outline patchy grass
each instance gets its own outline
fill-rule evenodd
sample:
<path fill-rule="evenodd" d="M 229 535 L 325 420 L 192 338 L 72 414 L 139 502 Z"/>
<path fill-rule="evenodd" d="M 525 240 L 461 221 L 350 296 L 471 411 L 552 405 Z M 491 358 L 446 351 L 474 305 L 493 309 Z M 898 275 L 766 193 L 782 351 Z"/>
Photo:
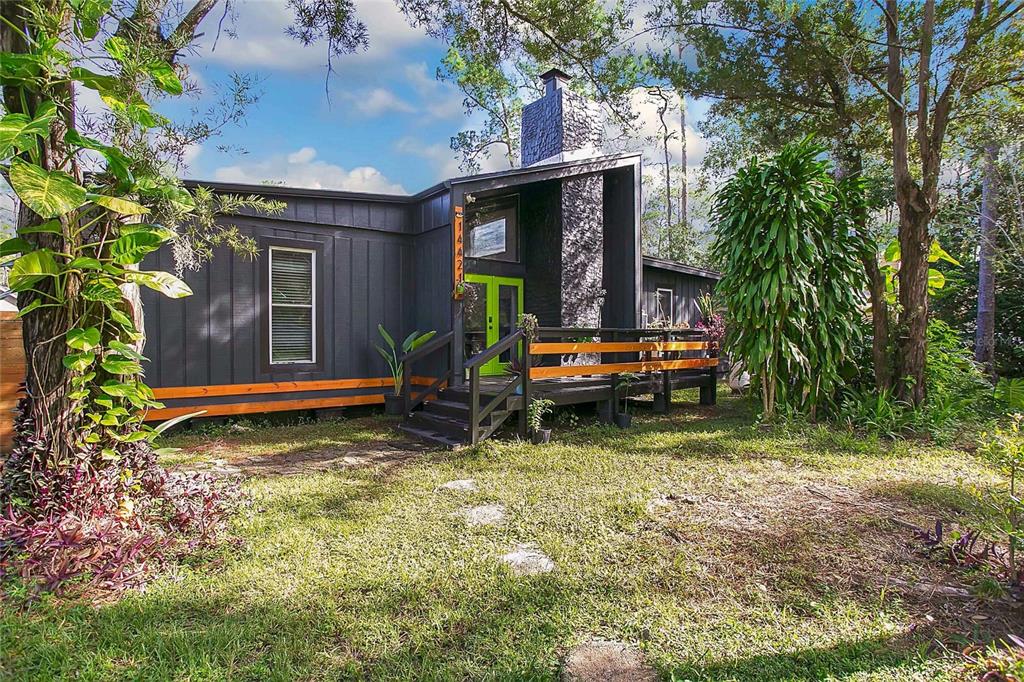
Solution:
<path fill-rule="evenodd" d="M 949 584 L 963 577 L 919 556 L 894 517 L 924 524 L 938 515 L 955 520 L 975 513 L 959 482 L 986 483 L 990 474 L 966 453 L 905 443 L 865 442 L 823 428 L 765 431 L 753 425 L 748 403 L 727 397 L 718 408 L 679 407 L 669 416 L 638 414 L 629 432 L 592 424 L 558 432 L 549 446 L 494 441 L 453 453 L 431 453 L 401 465 L 249 479 L 256 510 L 236 524 L 245 546 L 225 551 L 215 564 L 184 569 L 112 604 L 92 605 L 45 600 L 22 611 L 0 606 L 0 674 L 14 678 L 331 680 L 342 678 L 415 679 L 554 679 L 566 648 L 592 636 L 635 642 L 666 679 L 717 680 L 951 680 L 963 663 L 935 641 L 951 644 L 1003 633 L 1012 614 L 1003 603 L 944 599 L 892 585 Z M 191 458 L 262 456 L 394 438 L 391 421 L 368 419 L 177 438 Z M 520 579 L 497 560 L 521 541 L 536 543 L 557 565 L 552 574 Z M 498 527 L 468 527 L 457 512 L 469 504 L 504 504 L 508 520 Z M 456 478 L 475 478 L 477 492 L 440 491 L 437 486 Z"/>

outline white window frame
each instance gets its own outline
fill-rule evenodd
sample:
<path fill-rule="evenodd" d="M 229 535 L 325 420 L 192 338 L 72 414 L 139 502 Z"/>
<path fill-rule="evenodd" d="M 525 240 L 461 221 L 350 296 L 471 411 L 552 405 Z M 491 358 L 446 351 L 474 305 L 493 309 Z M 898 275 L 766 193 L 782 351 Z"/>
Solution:
<path fill-rule="evenodd" d="M 659 311 L 663 313 L 667 313 L 667 322 L 670 327 L 675 324 L 674 315 L 674 292 L 672 289 L 664 288 L 656 288 L 656 312 Z M 668 309 L 666 312 L 661 305 L 661 297 L 663 292 L 668 294 Z M 658 322 L 666 318 L 658 318 Z"/>
<path fill-rule="evenodd" d="M 270 246 L 268 250 L 268 304 L 269 346 L 268 350 L 270 365 L 315 364 L 317 360 L 317 319 L 316 254 L 316 250 L 279 246 Z M 275 306 L 299 308 L 309 308 L 311 312 L 311 359 L 304 360 L 274 361 L 273 356 L 274 341 L 273 336 L 273 310 Z M 273 255 L 275 251 L 285 251 L 311 254 L 311 304 L 289 304 L 273 302 Z"/>

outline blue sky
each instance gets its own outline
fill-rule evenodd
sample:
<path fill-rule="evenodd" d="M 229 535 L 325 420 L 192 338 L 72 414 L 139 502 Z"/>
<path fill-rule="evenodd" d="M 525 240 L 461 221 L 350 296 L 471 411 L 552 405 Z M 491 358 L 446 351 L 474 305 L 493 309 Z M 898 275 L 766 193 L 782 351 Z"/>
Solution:
<path fill-rule="evenodd" d="M 196 56 L 188 62 L 204 94 L 200 100 L 166 102 L 160 110 L 176 119 L 186 118 L 193 107 L 202 112 L 234 71 L 259 75 L 263 94 L 242 125 L 224 130 L 224 134 L 189 152 L 186 177 L 241 182 L 277 181 L 288 185 L 412 194 L 442 179 L 460 174 L 454 154 L 449 148 L 450 136 L 474 124 L 465 115 L 459 90 L 435 79 L 435 71 L 445 53 L 445 46 L 409 24 L 390 0 L 364 0 L 357 3 L 358 13 L 368 27 L 370 45 L 366 51 L 336 59 L 330 83 L 330 102 L 325 91 L 326 54 L 323 46 L 304 47 L 284 34 L 290 16 L 282 0 L 247 0 L 238 4 L 234 27 L 237 38 L 215 35 L 215 23 L 210 20 Z M 653 104 L 646 104 L 643 93 L 636 93 L 642 131 L 632 148 L 651 148 L 641 138 L 656 131 Z M 703 145 L 688 129 L 690 164 L 699 163 Z M 703 108 L 699 102 L 688 104 L 691 125 Z M 484 170 L 495 170 L 504 166 L 496 157 Z"/>

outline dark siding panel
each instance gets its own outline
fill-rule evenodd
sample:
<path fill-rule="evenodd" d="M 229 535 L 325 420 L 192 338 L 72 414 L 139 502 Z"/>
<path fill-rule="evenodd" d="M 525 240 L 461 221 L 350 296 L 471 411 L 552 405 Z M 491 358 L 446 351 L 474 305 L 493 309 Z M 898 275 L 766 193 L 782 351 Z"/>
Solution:
<path fill-rule="evenodd" d="M 643 286 L 643 310 L 648 321 L 654 320 L 657 308 L 657 288 L 672 289 L 674 295 L 675 321 L 677 325 L 695 326 L 700 317 L 697 305 L 697 299 L 702 293 L 713 289 L 714 281 L 703 277 L 644 266 Z"/>
<path fill-rule="evenodd" d="M 352 325 L 350 334 L 351 344 L 351 364 L 368 369 L 367 365 L 370 358 L 366 351 L 370 338 L 368 334 L 367 305 L 369 293 L 368 282 L 369 268 L 368 240 L 356 237 L 352 242 L 351 281 Z M 371 376 L 369 372 L 364 372 L 359 376 Z"/>
<path fill-rule="evenodd" d="M 258 260 L 232 255 L 232 283 L 233 301 L 232 316 L 233 371 L 231 383 L 254 383 L 258 365 L 257 358 L 258 346 L 257 341 L 256 290 Z"/>
<path fill-rule="evenodd" d="M 333 323 L 334 337 L 334 370 L 337 377 L 343 378 L 351 365 L 353 339 L 351 334 L 352 326 L 352 279 L 353 275 L 352 258 L 352 239 L 346 237 L 336 238 L 333 259 L 333 268 L 335 280 L 335 306 Z"/>
<path fill-rule="evenodd" d="M 208 284 L 210 267 L 205 267 L 197 272 L 191 273 L 187 280 L 193 291 L 193 295 L 183 299 L 185 303 L 185 350 L 184 357 L 186 385 L 207 385 L 209 377 L 209 288 Z"/>
<path fill-rule="evenodd" d="M 228 248 L 217 248 L 214 258 L 215 266 L 206 268 L 209 274 L 209 317 L 210 343 L 209 356 L 210 360 L 209 375 L 209 383 L 214 384 L 232 383 L 233 350 L 232 335 L 233 293 L 231 252 Z"/>

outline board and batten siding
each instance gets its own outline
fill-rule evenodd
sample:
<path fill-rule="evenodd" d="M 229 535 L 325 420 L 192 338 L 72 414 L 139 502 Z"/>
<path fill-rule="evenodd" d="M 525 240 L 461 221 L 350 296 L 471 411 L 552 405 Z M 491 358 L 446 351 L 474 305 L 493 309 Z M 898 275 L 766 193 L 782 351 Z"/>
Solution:
<path fill-rule="evenodd" d="M 672 289 L 674 313 L 673 322 L 675 326 L 694 327 L 701 318 L 697 303 L 698 296 L 713 290 L 718 278 L 717 273 L 702 274 L 677 271 L 651 264 L 653 260 L 645 256 L 643 270 L 643 301 L 644 321 L 649 326 L 653 324 L 657 316 L 657 289 Z"/>
<path fill-rule="evenodd" d="M 322 200 L 302 197 L 280 197 L 268 192 L 270 197 L 287 201 L 285 212 L 271 216 L 238 216 L 225 220 L 256 240 L 261 249 L 255 260 L 237 255 L 225 247 L 216 249 L 213 259 L 197 271 L 186 271 L 182 276 L 193 290 L 191 297 L 173 300 L 146 289 L 143 294 L 147 337 L 146 379 L 169 409 L 222 405 L 210 414 L 228 414 L 226 404 L 253 403 L 251 412 L 287 409 L 284 400 L 331 400 L 339 405 L 379 402 L 388 386 L 377 380 L 389 377 L 388 367 L 372 345 L 381 341 L 376 325 L 381 324 L 399 340 L 414 329 L 446 331 L 450 326 L 451 241 L 445 192 L 420 202 Z M 310 248 L 316 251 L 316 363 L 280 366 L 270 364 L 266 309 L 269 304 L 267 286 L 268 249 L 275 245 L 296 248 Z M 238 386 L 239 395 L 165 398 L 183 387 L 221 387 L 227 385 Z M 163 249 L 144 262 L 144 268 L 175 271 L 171 249 Z M 301 382 L 319 382 L 345 379 L 345 388 L 305 391 Z M 282 385 L 270 395 L 264 383 Z M 269 401 L 276 404 L 257 411 L 255 403 L 266 406 Z"/>

